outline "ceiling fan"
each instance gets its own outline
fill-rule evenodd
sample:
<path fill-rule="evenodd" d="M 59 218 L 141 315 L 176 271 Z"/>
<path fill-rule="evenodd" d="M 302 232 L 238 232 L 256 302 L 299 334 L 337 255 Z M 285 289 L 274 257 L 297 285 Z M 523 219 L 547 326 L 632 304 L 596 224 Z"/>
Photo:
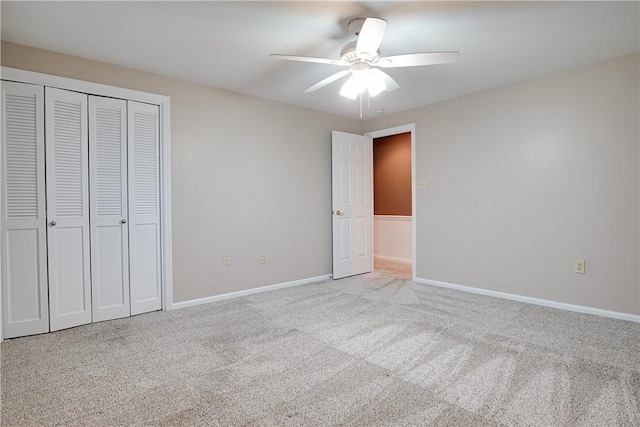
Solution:
<path fill-rule="evenodd" d="M 386 73 L 378 68 L 386 68 L 420 66 L 450 63 L 458 60 L 459 52 L 431 52 L 407 54 L 384 57 L 380 56 L 379 48 L 383 38 L 386 26 L 386 21 L 379 18 L 357 18 L 349 22 L 349 31 L 358 36 L 357 40 L 346 44 L 342 49 L 340 59 L 332 59 L 291 55 L 273 54 L 269 55 L 276 59 L 326 64 L 349 67 L 349 69 L 340 71 L 326 78 L 306 89 L 305 92 L 313 92 L 350 74 L 351 75 L 341 88 L 340 95 L 353 99 L 366 91 L 373 97 L 384 91 L 390 92 L 399 88 L 398 83 Z"/>

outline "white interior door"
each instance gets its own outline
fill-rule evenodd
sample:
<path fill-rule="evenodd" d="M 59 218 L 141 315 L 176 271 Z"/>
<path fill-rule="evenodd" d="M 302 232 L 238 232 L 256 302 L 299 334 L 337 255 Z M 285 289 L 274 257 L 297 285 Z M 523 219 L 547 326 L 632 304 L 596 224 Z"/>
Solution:
<path fill-rule="evenodd" d="M 94 322 L 130 316 L 128 225 L 126 219 L 128 214 L 127 203 L 127 134 L 126 129 L 127 107 L 126 100 L 89 96 L 89 150 L 90 196 L 91 260 L 92 313 Z"/>
<path fill-rule="evenodd" d="M 91 307 L 89 201 L 87 95 L 48 87 L 45 90 L 46 100 L 46 173 L 48 236 L 49 299 L 50 327 L 53 331 L 92 322 Z"/>
<path fill-rule="evenodd" d="M 129 215 L 130 275 L 131 315 L 162 309 L 161 289 L 160 214 L 159 126 L 159 106 L 128 101 L 128 137 Z"/>
<path fill-rule="evenodd" d="M 1 236 L 3 337 L 7 338 L 49 332 L 49 321 L 47 291 L 46 251 L 46 227 L 44 157 L 44 87 L 3 81 L 2 85 L 2 189 Z"/>
<path fill-rule="evenodd" d="M 372 176 L 371 172 L 372 156 L 372 139 L 365 136 L 332 131 L 332 185 L 333 233 L 333 278 L 336 279 L 372 271 L 373 267 L 373 257 L 371 251 L 372 219 L 373 215 L 372 194 Z"/>

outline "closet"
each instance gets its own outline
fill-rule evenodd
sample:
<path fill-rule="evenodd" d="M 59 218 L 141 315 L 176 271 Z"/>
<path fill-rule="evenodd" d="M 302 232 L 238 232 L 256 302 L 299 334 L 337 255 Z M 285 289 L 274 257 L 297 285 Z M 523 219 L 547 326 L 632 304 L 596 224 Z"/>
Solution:
<path fill-rule="evenodd" d="M 2 81 L 2 227 L 1 231 L 2 311 L 3 337 L 8 338 L 46 332 L 162 309 L 160 173 L 160 123 L 159 106 L 130 100 L 106 97 L 32 84 Z"/>

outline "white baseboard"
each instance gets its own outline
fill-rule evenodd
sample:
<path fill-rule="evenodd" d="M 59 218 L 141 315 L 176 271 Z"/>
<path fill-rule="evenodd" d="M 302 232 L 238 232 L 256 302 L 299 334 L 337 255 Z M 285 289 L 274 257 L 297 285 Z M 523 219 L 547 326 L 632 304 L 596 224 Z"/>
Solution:
<path fill-rule="evenodd" d="M 313 277 L 277 284 L 264 286 L 213 296 L 173 303 L 172 308 L 176 309 L 189 307 L 208 303 L 241 297 L 254 294 L 292 287 L 317 282 L 330 279 L 332 275 L 324 275 L 322 276 Z"/>
<path fill-rule="evenodd" d="M 548 307 L 570 311 L 629 321 L 633 322 L 640 323 L 640 315 L 636 315 L 577 305 L 547 300 L 507 293 L 479 288 L 455 284 L 420 278 L 414 279 L 418 283 L 430 285 L 483 295 L 493 297 Z"/>
<path fill-rule="evenodd" d="M 377 255 L 374 255 L 374 258 L 379 260 L 397 262 L 402 263 L 409 264 L 413 263 L 411 259 L 406 259 L 390 257 Z"/>

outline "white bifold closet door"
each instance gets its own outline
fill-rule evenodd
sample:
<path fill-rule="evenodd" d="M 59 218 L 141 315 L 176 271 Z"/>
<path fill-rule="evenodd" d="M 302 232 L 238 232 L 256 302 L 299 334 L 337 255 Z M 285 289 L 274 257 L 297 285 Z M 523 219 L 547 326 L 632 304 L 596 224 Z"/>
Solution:
<path fill-rule="evenodd" d="M 126 219 L 128 214 L 127 203 L 127 106 L 126 100 L 89 96 L 89 143 L 91 262 L 92 305 L 94 322 L 130 316 L 128 226 Z"/>
<path fill-rule="evenodd" d="M 2 182 L 1 242 L 2 270 L 2 309 L 4 337 L 9 338 L 45 332 L 49 332 L 49 322 L 47 290 L 45 184 L 44 163 L 45 159 L 44 130 L 44 88 L 39 86 L 2 81 L 2 152 L 1 156 Z"/>
<path fill-rule="evenodd" d="M 91 304 L 89 198 L 87 95 L 69 91 L 45 87 L 46 104 L 45 132 L 46 136 L 46 184 L 47 196 L 49 296 L 50 328 L 53 331 L 92 322 Z"/>
<path fill-rule="evenodd" d="M 131 315 L 162 309 L 161 282 L 160 202 L 159 147 L 159 106 L 132 101 L 128 101 L 128 129 L 129 217 L 130 273 Z"/>

